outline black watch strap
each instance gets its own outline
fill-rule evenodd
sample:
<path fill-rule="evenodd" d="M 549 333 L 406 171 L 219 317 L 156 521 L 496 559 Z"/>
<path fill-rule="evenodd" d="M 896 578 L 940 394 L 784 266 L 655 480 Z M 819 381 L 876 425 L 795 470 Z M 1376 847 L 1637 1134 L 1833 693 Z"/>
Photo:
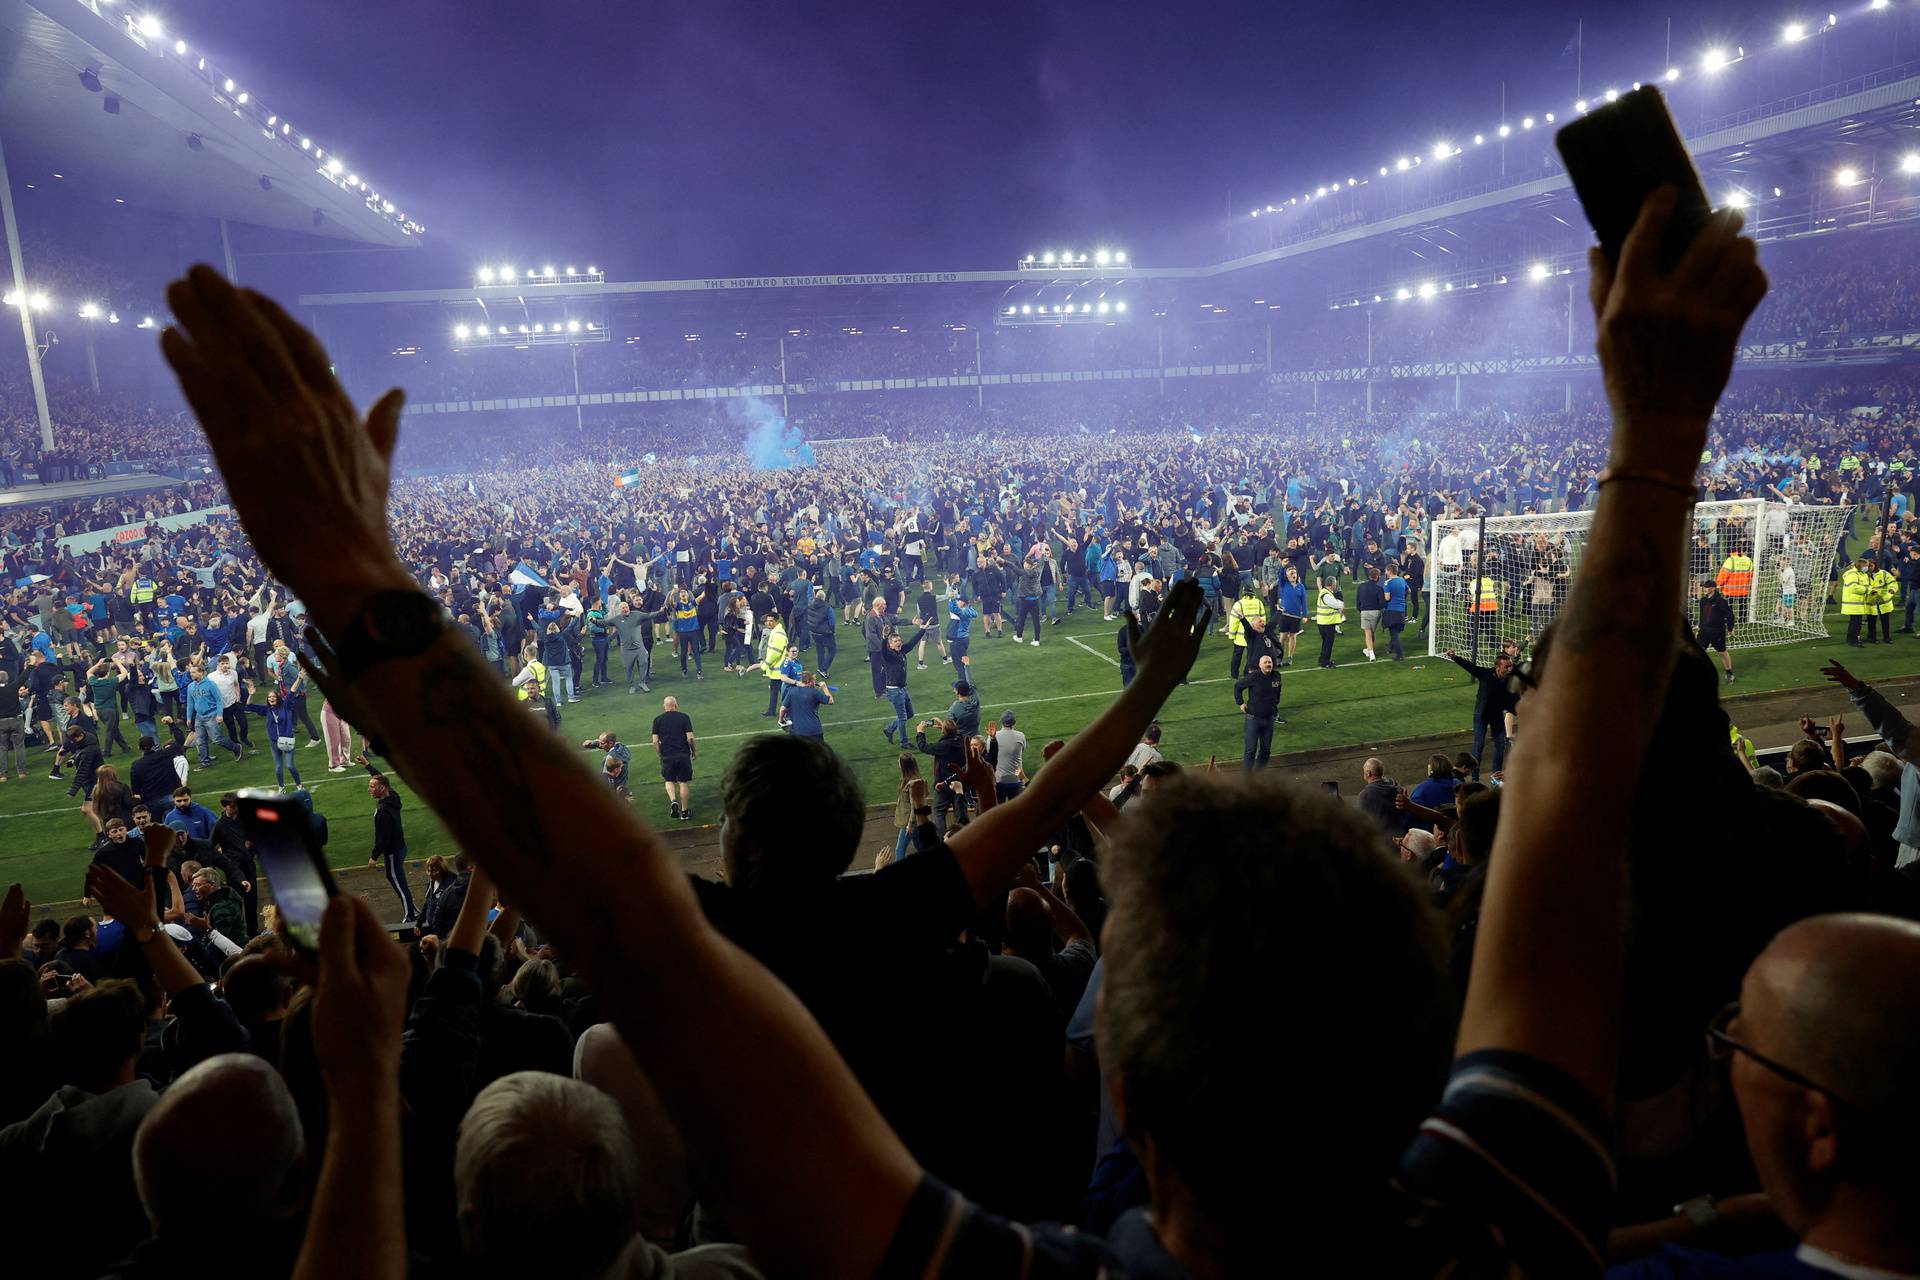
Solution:
<path fill-rule="evenodd" d="M 387 659 L 418 656 L 434 643 L 447 628 L 447 621 L 440 603 L 417 591 L 390 590 L 374 593 L 342 633 L 328 639 L 331 652 L 330 672 L 337 678 L 352 681 L 376 663 Z"/>

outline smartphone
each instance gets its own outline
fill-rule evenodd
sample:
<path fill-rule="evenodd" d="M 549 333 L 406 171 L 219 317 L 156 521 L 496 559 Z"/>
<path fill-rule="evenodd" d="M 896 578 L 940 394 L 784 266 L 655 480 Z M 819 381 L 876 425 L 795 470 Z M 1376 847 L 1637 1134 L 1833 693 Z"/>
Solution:
<path fill-rule="evenodd" d="M 1337 781 L 1328 780 L 1322 782 L 1322 786 L 1323 790 L 1332 795 L 1338 797 L 1340 794 L 1340 787 Z"/>
<path fill-rule="evenodd" d="M 1831 739 L 1832 731 L 1830 725 L 1820 725 L 1816 724 L 1813 729 L 1813 734 L 1816 740 L 1827 741 Z"/>
<path fill-rule="evenodd" d="M 297 952 L 310 957 L 316 956 L 321 922 L 327 903 L 337 890 L 315 836 L 307 806 L 296 800 L 265 789 L 249 789 L 238 792 L 240 820 L 260 866 L 273 891 L 274 902 L 284 924 L 284 933 Z"/>
<path fill-rule="evenodd" d="M 1584 210 L 1609 261 L 1617 262 L 1622 246 L 1648 196 L 1661 185 L 1674 185 L 1679 196 L 1655 260 L 1658 271 L 1670 272 L 1711 217 L 1712 209 L 1686 147 L 1659 90 L 1648 84 L 1595 109 L 1559 130 L 1556 144 Z"/>

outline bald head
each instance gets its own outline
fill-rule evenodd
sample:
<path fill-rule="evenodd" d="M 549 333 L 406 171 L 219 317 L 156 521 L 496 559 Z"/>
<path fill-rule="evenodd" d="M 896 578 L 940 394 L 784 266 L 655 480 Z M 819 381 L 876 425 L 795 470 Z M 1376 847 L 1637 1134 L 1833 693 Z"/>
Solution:
<path fill-rule="evenodd" d="M 268 1062 L 252 1054 L 225 1054 L 206 1060 L 175 1080 L 142 1122 L 133 1145 L 134 1175 L 140 1198 L 156 1236 L 202 1230 L 208 1187 L 220 1187 L 221 1213 L 252 1223 L 292 1216 L 302 1208 L 306 1148 L 299 1113 L 281 1076 Z"/>
<path fill-rule="evenodd" d="M 1834 914 L 1810 918 L 1781 931 L 1750 967 L 1742 987 L 1741 1025 L 1743 1036 L 1759 1050 L 1791 1066 L 1856 1107 L 1872 1110 L 1905 1096 L 1920 1068 L 1920 925 L 1879 915 Z"/>

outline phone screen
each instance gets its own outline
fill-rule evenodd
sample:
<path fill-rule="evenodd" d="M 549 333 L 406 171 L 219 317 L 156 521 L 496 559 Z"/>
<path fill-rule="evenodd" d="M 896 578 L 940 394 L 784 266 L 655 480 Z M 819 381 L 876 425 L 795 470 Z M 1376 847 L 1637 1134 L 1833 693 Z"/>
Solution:
<path fill-rule="evenodd" d="M 313 836 L 309 814 L 302 803 L 270 792 L 239 792 L 241 819 L 256 858 L 270 886 L 286 935 L 298 952 L 317 954 L 321 918 L 336 888 Z"/>

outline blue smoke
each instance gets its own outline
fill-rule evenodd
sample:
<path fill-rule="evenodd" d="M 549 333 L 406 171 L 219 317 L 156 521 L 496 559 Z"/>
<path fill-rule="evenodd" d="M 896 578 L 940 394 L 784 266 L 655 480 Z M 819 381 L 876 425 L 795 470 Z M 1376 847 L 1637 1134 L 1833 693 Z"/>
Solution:
<path fill-rule="evenodd" d="M 755 469 L 782 470 L 815 463 L 814 454 L 803 433 L 766 402 L 755 398 L 747 400 L 733 411 L 750 424 L 744 444 L 749 461 Z"/>

